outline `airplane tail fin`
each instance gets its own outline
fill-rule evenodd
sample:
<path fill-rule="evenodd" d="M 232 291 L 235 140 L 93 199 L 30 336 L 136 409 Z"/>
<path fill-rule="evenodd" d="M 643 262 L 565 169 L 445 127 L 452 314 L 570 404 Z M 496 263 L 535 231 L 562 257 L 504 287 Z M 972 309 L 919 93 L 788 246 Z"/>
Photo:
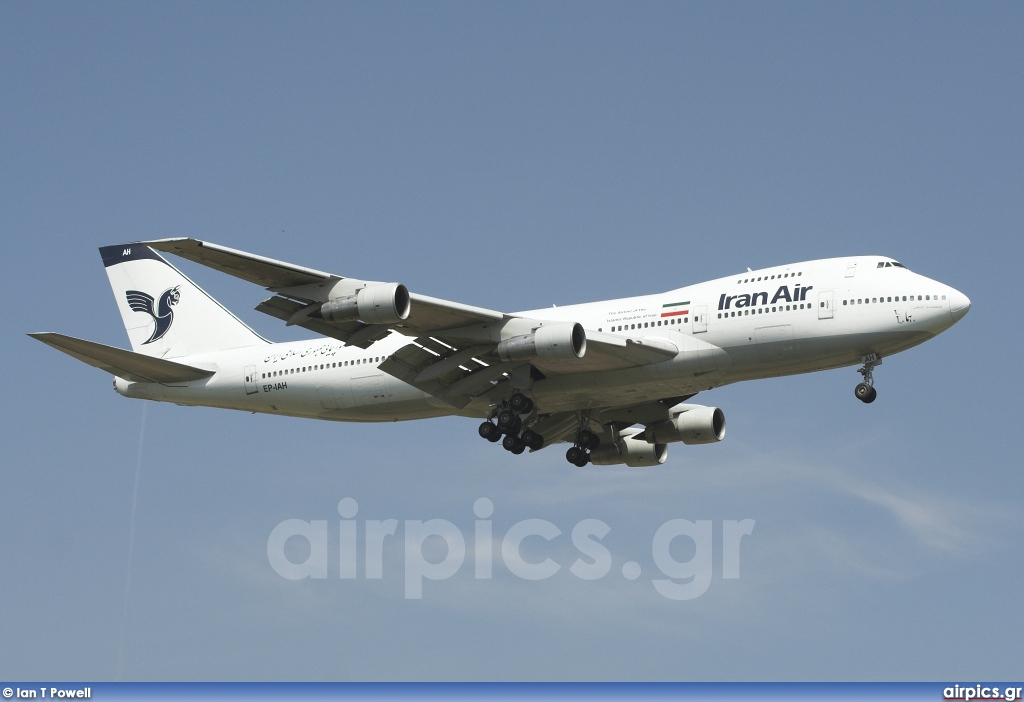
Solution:
<path fill-rule="evenodd" d="M 133 350 L 143 355 L 162 358 L 173 358 L 215 351 L 263 345 L 269 343 L 246 325 L 147 245 L 137 243 L 100 247 L 100 253 Z"/>

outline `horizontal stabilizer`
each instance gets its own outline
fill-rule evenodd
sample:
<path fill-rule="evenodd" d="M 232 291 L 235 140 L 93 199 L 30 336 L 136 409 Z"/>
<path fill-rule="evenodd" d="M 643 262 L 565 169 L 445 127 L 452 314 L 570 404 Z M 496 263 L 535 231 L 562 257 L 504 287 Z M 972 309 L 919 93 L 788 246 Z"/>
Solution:
<path fill-rule="evenodd" d="M 175 383 L 191 381 L 212 376 L 215 372 L 186 365 L 56 333 L 42 332 L 28 335 L 81 361 L 124 379 L 138 382 Z"/>

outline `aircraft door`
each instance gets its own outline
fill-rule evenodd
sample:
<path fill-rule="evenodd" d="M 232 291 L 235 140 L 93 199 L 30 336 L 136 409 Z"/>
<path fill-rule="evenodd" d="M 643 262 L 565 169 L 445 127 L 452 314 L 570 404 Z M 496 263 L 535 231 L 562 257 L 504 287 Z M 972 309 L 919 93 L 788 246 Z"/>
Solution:
<path fill-rule="evenodd" d="M 707 332 L 707 305 L 698 305 L 693 307 L 692 313 L 693 319 L 693 333 Z"/>
<path fill-rule="evenodd" d="M 832 319 L 834 315 L 834 291 L 829 290 L 827 291 L 820 291 L 818 295 L 818 319 Z"/>
<path fill-rule="evenodd" d="M 256 375 L 256 365 L 252 365 L 244 367 L 244 382 L 246 393 L 247 395 L 256 394 L 259 390 Z"/>

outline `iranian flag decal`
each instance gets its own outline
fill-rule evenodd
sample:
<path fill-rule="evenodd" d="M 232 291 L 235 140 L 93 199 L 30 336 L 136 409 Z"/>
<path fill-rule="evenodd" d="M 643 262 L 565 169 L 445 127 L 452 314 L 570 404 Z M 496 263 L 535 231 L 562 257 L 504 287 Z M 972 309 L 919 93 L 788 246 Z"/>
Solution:
<path fill-rule="evenodd" d="M 660 316 L 663 318 L 683 315 L 688 314 L 688 306 L 690 305 L 690 301 L 682 301 L 678 302 L 668 303 L 663 305 L 663 310 Z"/>

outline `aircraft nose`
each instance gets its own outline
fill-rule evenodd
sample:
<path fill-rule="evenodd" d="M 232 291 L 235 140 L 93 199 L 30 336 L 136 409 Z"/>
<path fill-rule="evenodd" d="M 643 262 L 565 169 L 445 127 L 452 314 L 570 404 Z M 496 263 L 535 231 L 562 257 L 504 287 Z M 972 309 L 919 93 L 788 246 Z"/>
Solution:
<path fill-rule="evenodd" d="M 971 302 L 965 294 L 956 290 L 952 290 L 949 297 L 950 311 L 954 323 L 960 320 L 966 315 L 970 308 Z"/>

